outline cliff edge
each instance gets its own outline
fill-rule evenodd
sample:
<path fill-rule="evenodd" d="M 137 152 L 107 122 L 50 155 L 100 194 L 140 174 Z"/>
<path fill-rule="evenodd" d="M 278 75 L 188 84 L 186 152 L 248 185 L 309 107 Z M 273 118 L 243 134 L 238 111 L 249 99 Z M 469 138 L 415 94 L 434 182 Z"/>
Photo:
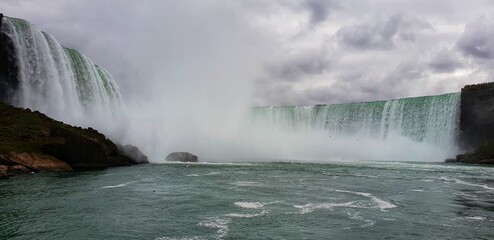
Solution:
<path fill-rule="evenodd" d="M 454 159 L 447 160 L 447 162 L 478 163 L 476 164 L 494 164 L 494 82 L 472 85 L 468 85 L 461 89 L 460 124 L 460 134 L 459 145 L 467 153 L 460 154 Z"/>
<path fill-rule="evenodd" d="M 468 85 L 461 89 L 461 103 L 460 126 L 460 146 L 466 150 L 470 150 L 478 148 L 478 147 L 487 143 L 494 137 L 494 83 L 486 83 L 474 85 Z"/>

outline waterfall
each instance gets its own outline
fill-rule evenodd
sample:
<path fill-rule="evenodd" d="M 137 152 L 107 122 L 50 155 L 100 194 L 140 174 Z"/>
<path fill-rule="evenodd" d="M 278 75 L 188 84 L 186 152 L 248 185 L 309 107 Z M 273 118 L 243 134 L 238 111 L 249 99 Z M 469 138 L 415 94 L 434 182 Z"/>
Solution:
<path fill-rule="evenodd" d="M 427 161 L 432 160 L 443 160 L 448 157 L 452 157 L 458 151 L 456 144 L 458 132 L 460 93 L 451 93 L 442 95 L 399 99 L 383 101 L 328 105 L 308 106 L 256 107 L 250 111 L 251 126 L 259 132 L 265 132 L 264 137 L 271 138 L 275 141 L 285 141 L 293 136 L 304 139 L 312 145 L 316 144 L 321 148 L 331 149 L 332 145 L 352 149 L 344 152 L 340 150 L 333 152 L 329 150 L 324 153 L 325 157 L 334 156 L 341 159 L 355 156 L 356 152 L 362 152 L 357 158 L 366 158 L 365 150 L 369 152 L 368 157 L 381 160 L 393 160 L 406 159 Z M 381 146 L 380 153 L 372 153 L 372 146 Z M 290 142 L 292 149 L 304 142 Z M 395 149 L 396 153 L 387 154 L 390 149 Z M 400 156 L 400 151 L 409 156 Z M 318 139 L 314 143 L 314 138 Z"/>
<path fill-rule="evenodd" d="M 215 159 L 224 158 L 228 161 L 235 159 L 293 160 L 324 161 L 328 159 L 442 161 L 446 158 L 452 157 L 458 152 L 457 143 L 460 94 L 456 93 L 433 96 L 360 103 L 291 107 L 256 107 L 249 110 L 246 117 L 229 114 L 188 118 L 192 124 L 183 117 L 177 117 L 171 112 L 155 118 L 152 124 L 142 124 L 141 118 L 133 124 L 119 113 L 125 112 L 118 86 L 108 72 L 74 49 L 64 48 L 49 34 L 39 31 L 36 26 L 24 20 L 4 17 L 1 31 L 14 45 L 18 84 L 13 93 L 5 94 L 11 104 L 40 111 L 52 117 L 78 126 L 95 127 L 114 139 L 121 139 L 129 132 L 131 137 L 139 136 L 146 145 L 167 144 L 176 149 L 186 148 L 199 155 Z M 167 136 L 172 136 L 177 141 L 173 145 Z M 164 153 L 155 153 L 157 159 Z M 200 122 L 200 128 L 193 124 Z"/>
<path fill-rule="evenodd" d="M 35 26 L 27 21 L 20 19 L 5 17 L 2 23 L 2 31 L 8 35 L 13 40 L 18 68 L 18 77 L 19 85 L 10 101 L 13 105 L 40 111 L 54 118 L 74 124 L 87 125 L 92 123 L 95 117 L 110 116 L 123 108 L 122 99 L 117 85 L 110 74 L 104 69 L 94 64 L 90 59 L 73 49 L 65 48 L 59 44 L 53 36 L 41 31 Z"/>

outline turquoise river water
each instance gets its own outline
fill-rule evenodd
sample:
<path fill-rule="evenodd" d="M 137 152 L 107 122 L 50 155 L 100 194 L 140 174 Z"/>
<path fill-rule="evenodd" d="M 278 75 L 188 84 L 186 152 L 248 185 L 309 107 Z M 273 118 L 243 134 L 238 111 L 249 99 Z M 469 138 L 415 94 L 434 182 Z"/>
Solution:
<path fill-rule="evenodd" d="M 87 172 L 61 173 L 42 173 L 18 177 L 0 182 L 0 239 L 260 239 L 494 239 L 494 167 L 451 165 L 438 163 L 364 162 L 318 164 L 310 163 L 229 163 L 165 164 L 130 167 Z"/>

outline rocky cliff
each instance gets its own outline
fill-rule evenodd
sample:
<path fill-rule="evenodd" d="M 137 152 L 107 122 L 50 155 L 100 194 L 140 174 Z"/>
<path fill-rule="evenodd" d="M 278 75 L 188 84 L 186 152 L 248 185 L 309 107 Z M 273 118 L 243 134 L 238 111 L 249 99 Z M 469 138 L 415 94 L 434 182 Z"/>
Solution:
<path fill-rule="evenodd" d="M 461 91 L 460 137 L 460 145 L 467 150 L 472 150 L 490 141 L 494 136 L 494 83 L 484 83 L 482 84 L 465 86 Z"/>
<path fill-rule="evenodd" d="M 460 147 L 467 152 L 459 155 L 453 160 L 448 161 L 456 162 L 490 164 L 494 164 L 494 82 L 474 85 L 467 85 L 461 90 L 460 137 L 459 141 Z"/>
<path fill-rule="evenodd" d="M 142 161 L 142 159 L 133 159 L 118 149 L 116 145 L 102 134 L 91 128 L 85 129 L 74 127 L 52 119 L 39 112 L 33 112 L 28 109 L 21 109 L 0 103 L 0 168 L 6 171 L 25 168 L 29 171 L 38 171 L 42 170 L 55 171 L 69 171 L 73 169 L 103 168 L 121 166 L 128 166 L 147 162 Z"/>
<path fill-rule="evenodd" d="M 467 153 L 463 154 L 459 154 L 456 158 L 455 161 L 465 163 L 486 164 L 494 164 L 494 141 L 490 141 L 490 142 L 484 144 L 472 152 Z"/>

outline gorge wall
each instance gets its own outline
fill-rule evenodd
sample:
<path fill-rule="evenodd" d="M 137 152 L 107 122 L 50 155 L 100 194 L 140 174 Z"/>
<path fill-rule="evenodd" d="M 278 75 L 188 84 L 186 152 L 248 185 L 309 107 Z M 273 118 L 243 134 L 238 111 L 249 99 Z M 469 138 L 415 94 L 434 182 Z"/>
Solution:
<path fill-rule="evenodd" d="M 461 102 L 460 125 L 460 146 L 466 150 L 472 150 L 486 143 L 494 138 L 494 83 L 486 83 L 475 85 L 468 85 L 461 89 Z"/>

